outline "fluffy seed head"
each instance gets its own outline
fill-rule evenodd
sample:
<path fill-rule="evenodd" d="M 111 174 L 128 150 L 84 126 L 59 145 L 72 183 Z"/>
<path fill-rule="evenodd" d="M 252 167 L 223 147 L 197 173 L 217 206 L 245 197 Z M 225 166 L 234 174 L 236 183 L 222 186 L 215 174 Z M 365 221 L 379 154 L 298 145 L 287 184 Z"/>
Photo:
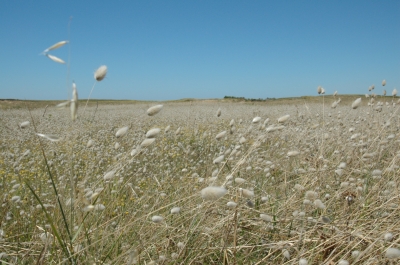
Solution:
<path fill-rule="evenodd" d="M 391 233 L 385 233 L 384 238 L 385 241 L 392 241 L 393 238 L 393 234 Z"/>
<path fill-rule="evenodd" d="M 240 184 L 244 184 L 242 183 L 246 182 L 246 180 L 242 178 L 235 178 L 235 183 Z"/>
<path fill-rule="evenodd" d="M 273 221 L 273 217 L 269 215 L 265 214 L 260 214 L 260 218 L 265 221 L 267 222 L 271 222 Z"/>
<path fill-rule="evenodd" d="M 23 129 L 29 126 L 30 124 L 30 122 L 29 121 L 25 121 L 20 124 L 20 128 Z"/>
<path fill-rule="evenodd" d="M 293 157 L 298 155 L 301 153 L 298 151 L 289 151 L 287 154 L 288 157 Z"/>
<path fill-rule="evenodd" d="M 215 164 L 218 164 L 222 162 L 224 159 L 224 155 L 222 155 L 213 160 L 214 165 Z"/>
<path fill-rule="evenodd" d="M 247 198 L 251 198 L 254 197 L 254 192 L 250 190 L 246 189 L 243 189 L 241 188 L 239 189 L 243 197 Z"/>
<path fill-rule="evenodd" d="M 357 98 L 352 104 L 352 109 L 357 109 L 361 104 L 361 98 Z"/>
<path fill-rule="evenodd" d="M 221 109 L 220 107 L 217 111 L 217 115 L 216 113 L 217 117 L 219 117 L 221 116 Z"/>
<path fill-rule="evenodd" d="M 396 248 L 388 248 L 385 254 L 386 258 L 391 259 L 396 259 L 400 258 L 400 250 Z"/>
<path fill-rule="evenodd" d="M 207 187 L 201 190 L 201 195 L 204 200 L 216 200 L 224 196 L 227 192 L 226 188 L 214 186 L 209 186 L 211 187 Z"/>
<path fill-rule="evenodd" d="M 392 96 L 396 96 L 397 94 L 397 89 L 395 89 L 397 88 L 393 89 L 392 94 Z"/>
<path fill-rule="evenodd" d="M 299 260 L 299 265 L 308 265 L 308 261 L 306 259 L 302 258 L 300 259 Z"/>
<path fill-rule="evenodd" d="M 44 50 L 43 53 L 47 53 L 48 51 L 57 49 L 63 46 L 69 42 L 67 41 L 61 41 Z"/>
<path fill-rule="evenodd" d="M 326 208 L 325 207 L 325 206 L 321 200 L 320 199 L 316 199 L 314 202 L 314 204 L 317 208 L 322 209 Z"/>
<path fill-rule="evenodd" d="M 170 212 L 172 213 L 170 214 L 176 214 L 180 213 L 180 209 L 181 211 L 180 207 L 173 207 Z"/>
<path fill-rule="evenodd" d="M 155 215 L 155 216 L 152 217 L 152 222 L 156 223 L 160 223 L 164 220 L 163 217 Z"/>
<path fill-rule="evenodd" d="M 53 61 L 61 64 L 66 64 L 64 63 L 66 62 L 61 59 L 55 56 L 48 54 L 46 54 L 47 57 Z"/>
<path fill-rule="evenodd" d="M 287 121 L 289 119 L 290 115 L 285 115 L 279 118 L 278 119 L 278 123 L 283 123 Z"/>
<path fill-rule="evenodd" d="M 385 78 L 382 82 L 382 86 L 385 86 L 386 85 L 386 81 Z"/>
<path fill-rule="evenodd" d="M 231 208 L 235 208 L 237 205 L 238 204 L 232 201 L 230 201 L 227 203 L 227 207 Z"/>
<path fill-rule="evenodd" d="M 89 212 L 95 209 L 95 206 L 93 205 L 88 205 L 84 207 L 83 210 L 85 212 Z"/>
<path fill-rule="evenodd" d="M 161 130 L 158 128 L 154 128 L 150 130 L 146 133 L 146 138 L 156 138 L 160 132 Z"/>
<path fill-rule="evenodd" d="M 59 109 L 66 107 L 70 104 L 70 103 L 69 99 L 68 101 L 63 102 L 56 105 L 56 108 L 61 108 Z"/>
<path fill-rule="evenodd" d="M 94 142 L 94 141 L 90 139 L 87 144 L 88 149 L 89 148 L 93 146 Z"/>
<path fill-rule="evenodd" d="M 114 177 L 115 173 L 115 171 L 110 171 L 106 173 L 103 178 L 104 178 L 105 181 L 110 180 Z"/>
<path fill-rule="evenodd" d="M 98 81 L 102 81 L 105 77 L 107 73 L 107 66 L 105 65 L 100 66 L 95 72 L 94 75 L 95 80 Z"/>
<path fill-rule="evenodd" d="M 148 116 L 153 116 L 160 112 L 163 107 L 163 105 L 157 105 L 150 107 L 147 111 Z"/>
<path fill-rule="evenodd" d="M 219 133 L 218 133 L 215 138 L 217 139 L 215 140 L 220 140 L 222 138 L 226 136 L 227 132 L 228 131 L 223 131 Z"/>
<path fill-rule="evenodd" d="M 124 136 L 127 132 L 129 128 L 129 126 L 125 126 L 127 127 L 123 127 L 119 129 L 118 130 L 116 133 L 116 137 L 118 138 Z"/>
<path fill-rule="evenodd" d="M 58 136 L 50 134 L 45 134 L 37 133 L 37 135 L 53 142 L 56 142 L 60 140 L 60 138 Z"/>
<path fill-rule="evenodd" d="M 72 88 L 72 96 L 70 108 L 71 113 L 71 117 L 72 121 L 75 121 L 77 119 L 78 101 L 78 93 L 76 87 L 76 85 L 73 81 Z"/>
<path fill-rule="evenodd" d="M 155 138 L 148 138 L 146 139 L 142 142 L 140 146 L 144 148 L 145 147 L 147 147 L 151 145 L 155 140 Z"/>

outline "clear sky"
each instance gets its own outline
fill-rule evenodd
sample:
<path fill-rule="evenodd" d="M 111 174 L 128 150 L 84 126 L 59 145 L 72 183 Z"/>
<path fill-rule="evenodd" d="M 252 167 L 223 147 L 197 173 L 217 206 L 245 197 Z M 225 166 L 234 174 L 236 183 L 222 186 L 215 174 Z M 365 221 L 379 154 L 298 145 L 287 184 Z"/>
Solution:
<path fill-rule="evenodd" d="M 400 1 L 340 0 L 249 1 L 221 0 L 159 1 L 88 1 L 0 0 L 0 98 L 35 99 L 68 99 L 72 79 L 76 82 L 80 98 L 87 98 L 94 82 L 93 73 L 101 65 L 106 64 L 109 70 L 106 79 L 97 84 L 91 97 L 101 99 L 167 100 L 185 98 L 221 98 L 225 95 L 250 98 L 287 97 L 317 94 L 316 89 L 321 84 L 329 95 L 337 90 L 339 94 L 368 94 L 368 87 L 374 84 L 376 94 L 382 93 L 381 80 L 386 79 L 388 92 L 395 88 L 400 89 Z M 67 61 L 70 53 L 70 82 L 67 88 L 67 65 L 57 64 L 39 53 L 56 42 L 68 39 L 68 25 L 71 15 L 70 32 L 70 44 L 50 53 Z"/>

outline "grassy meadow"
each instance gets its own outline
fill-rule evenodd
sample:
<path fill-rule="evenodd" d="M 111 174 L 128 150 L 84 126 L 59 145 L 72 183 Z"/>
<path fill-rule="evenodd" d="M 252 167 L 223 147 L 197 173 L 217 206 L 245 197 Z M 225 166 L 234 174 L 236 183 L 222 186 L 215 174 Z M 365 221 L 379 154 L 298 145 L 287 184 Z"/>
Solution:
<path fill-rule="evenodd" d="M 351 108 L 356 95 L 340 96 L 341 101 L 334 109 L 331 104 L 340 97 L 322 96 L 249 102 L 234 100 L 187 100 L 164 102 L 110 101 L 91 100 L 84 113 L 84 101 L 80 101 L 76 121 L 71 120 L 70 108 L 55 108 L 56 101 L 0 101 L 0 264 L 301 264 L 397 264 L 400 255 L 399 166 L 400 153 L 399 110 L 397 98 L 376 96 L 362 99 L 360 106 Z"/>

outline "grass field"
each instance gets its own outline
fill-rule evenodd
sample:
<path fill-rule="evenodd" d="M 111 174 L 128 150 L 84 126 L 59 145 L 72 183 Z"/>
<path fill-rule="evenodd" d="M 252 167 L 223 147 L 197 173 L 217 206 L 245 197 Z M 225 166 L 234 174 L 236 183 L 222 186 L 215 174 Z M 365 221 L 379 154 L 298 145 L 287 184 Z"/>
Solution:
<path fill-rule="evenodd" d="M 249 102 L 233 100 L 187 100 L 163 102 L 116 101 L 92 100 L 83 114 L 84 101 L 79 102 L 78 119 L 73 123 L 69 109 L 54 108 L 60 101 L 0 101 L 0 192 L 0 263 L 11 264 L 309 264 L 396 264 L 400 255 L 399 173 L 400 141 L 397 98 L 387 97 L 363 98 L 360 107 L 353 109 L 351 105 L 358 95 L 340 96 L 341 101 L 336 108 L 332 108 L 333 96 L 308 97 Z M 159 113 L 149 117 L 146 111 L 157 103 L 164 105 Z"/>

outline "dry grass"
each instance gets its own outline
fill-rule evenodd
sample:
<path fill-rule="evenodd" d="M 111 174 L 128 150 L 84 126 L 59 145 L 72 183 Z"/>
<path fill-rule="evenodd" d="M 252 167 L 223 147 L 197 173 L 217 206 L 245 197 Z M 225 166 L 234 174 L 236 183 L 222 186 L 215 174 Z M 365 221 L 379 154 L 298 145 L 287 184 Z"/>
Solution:
<path fill-rule="evenodd" d="M 399 137 L 397 107 L 385 106 L 380 113 L 365 105 L 353 111 L 349 105 L 357 96 L 341 96 L 342 101 L 336 109 L 329 109 L 331 97 L 325 95 L 325 110 L 322 105 L 322 97 L 274 100 L 260 103 L 225 100 L 163 102 L 163 111 L 152 117 L 147 116 L 146 110 L 157 103 L 130 102 L 90 101 L 85 115 L 73 123 L 67 110 L 53 108 L 58 102 L 1 102 L 3 109 L 0 146 L 0 185 L 2 204 L 0 210 L 0 259 L 10 263 L 27 264 L 73 263 L 80 264 L 255 264 L 297 264 L 300 258 L 308 259 L 308 264 L 336 264 L 341 258 L 353 264 L 386 264 L 385 252 L 388 247 L 398 248 L 400 237 L 398 162 Z M 228 193 L 216 201 L 203 201 L 200 191 L 209 186 L 226 186 Z M 17 125 L 26 119 L 35 124 L 38 133 L 56 134 L 62 139 L 58 142 L 49 142 L 37 137 L 33 126 L 21 130 Z M 148 130 L 160 127 L 161 133 L 148 148 L 138 148 Z M 266 128 L 286 113 L 291 115 L 282 130 L 267 133 Z M 116 130 L 129 125 L 126 136 L 115 138 Z M 49 172 L 59 194 L 61 206 L 57 202 Z M 223 154 L 225 159 L 219 164 L 213 164 L 214 159 Z M 392 241 L 385 241 L 383 235 L 388 232 L 393 234 Z M 163 221 L 154 224 L 152 216 L 163 216 Z M 226 136 L 217 141 L 214 136 L 226 130 Z M 287 157 L 289 151 L 300 151 L 299 156 Z M 226 207 L 229 200 L 238 203 L 236 208 Z M 169 213 L 174 206 L 182 208 L 178 214 Z M 318 198 L 325 207 L 317 208 L 314 203 Z M 262 118 L 259 123 L 251 123 L 256 115 Z M 27 188 L 29 183 L 41 202 Z M 222 110 L 221 117 L 215 117 L 218 107 Z M 235 183 L 234 178 L 241 178 L 244 183 Z M 39 205 L 45 206 L 49 219 Z M 254 197 L 250 196 L 245 190 L 254 191 Z M 352 251 L 360 251 L 360 256 L 352 255 Z M 56 231 L 64 245 L 54 236 Z M 265 118 L 270 118 L 270 122 L 263 125 Z M 41 153 L 40 140 L 46 157 Z M 49 233 L 50 239 L 46 241 L 45 232 Z M 138 152 L 131 157 L 132 148 Z M 163 132 L 169 124 L 172 129 Z M 392 99 L 377 98 L 384 102 Z M 44 115 L 45 105 L 50 105 Z M 89 140 L 94 144 L 87 148 Z M 45 157 L 50 171 L 46 169 Z M 174 133 L 180 127 L 180 134 Z M 229 125 L 234 118 L 234 126 Z"/>

